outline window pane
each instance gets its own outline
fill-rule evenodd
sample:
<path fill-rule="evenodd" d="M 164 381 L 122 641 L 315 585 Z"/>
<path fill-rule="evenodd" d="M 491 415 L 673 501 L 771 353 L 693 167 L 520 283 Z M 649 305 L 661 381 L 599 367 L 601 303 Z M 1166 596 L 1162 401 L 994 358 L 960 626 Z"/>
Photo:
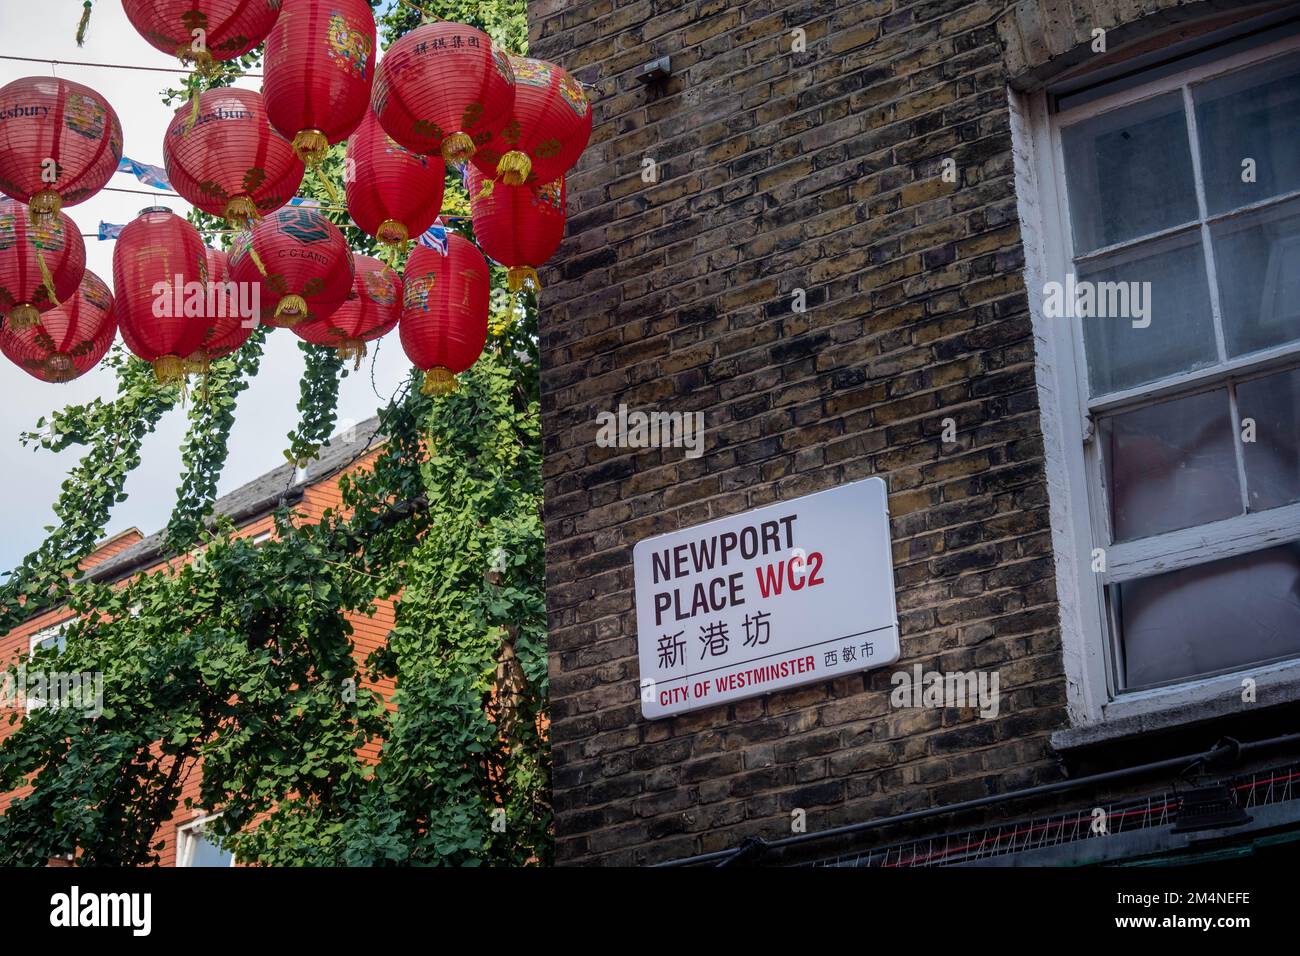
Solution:
<path fill-rule="evenodd" d="M 194 847 L 189 866 L 194 867 L 230 867 L 233 856 L 230 852 L 222 849 L 205 834 L 200 829 L 193 832 L 190 838 L 194 841 Z"/>
<path fill-rule="evenodd" d="M 1193 89 L 1208 211 L 1213 214 L 1300 189 L 1300 56 L 1290 56 L 1199 85 Z M 1243 182 L 1243 161 L 1254 160 L 1254 182 Z"/>
<path fill-rule="evenodd" d="M 1239 412 L 1243 420 L 1252 419 L 1254 423 L 1254 441 L 1243 441 L 1243 448 L 1250 510 L 1259 511 L 1300 501 L 1300 368 L 1239 384 L 1237 391 Z"/>
<path fill-rule="evenodd" d="M 1198 214 L 1188 136 L 1181 94 L 1174 92 L 1064 128 L 1062 136 L 1070 210 L 1076 255 L 1195 220 Z"/>
<path fill-rule="evenodd" d="M 1216 224 L 1212 230 L 1226 346 L 1229 355 L 1237 355 L 1300 339 L 1300 202 L 1292 202 Z"/>
<path fill-rule="evenodd" d="M 57 654 L 62 654 L 66 648 L 66 634 L 61 631 L 59 633 L 46 637 L 34 640 L 31 649 L 32 654 L 53 649 L 57 649 Z"/>
<path fill-rule="evenodd" d="M 1126 541 L 1234 516 L 1242 510 L 1227 389 L 1219 389 L 1108 417 L 1101 423 L 1102 448 L 1107 471 L 1114 541 Z"/>
<path fill-rule="evenodd" d="M 1300 545 L 1289 544 L 1118 585 L 1118 613 L 1122 632 L 1125 689 L 1132 689 L 1201 676 L 1300 655 Z"/>
<path fill-rule="evenodd" d="M 1083 325 L 1091 393 L 1097 395 L 1143 384 L 1176 373 L 1215 364 L 1218 360 L 1202 249 L 1198 233 L 1192 233 L 1129 249 L 1079 267 L 1079 280 L 1094 283 L 1149 283 L 1141 299 L 1149 309 L 1149 326 L 1135 327 L 1131 318 L 1077 318 Z"/>

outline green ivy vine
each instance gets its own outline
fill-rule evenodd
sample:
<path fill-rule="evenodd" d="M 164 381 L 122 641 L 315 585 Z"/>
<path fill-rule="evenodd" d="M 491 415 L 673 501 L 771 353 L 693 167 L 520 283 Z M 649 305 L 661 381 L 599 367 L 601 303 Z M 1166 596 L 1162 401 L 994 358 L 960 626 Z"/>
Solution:
<path fill-rule="evenodd" d="M 159 829 L 183 806 L 182 791 L 201 772 L 197 809 L 218 814 L 213 829 L 243 863 L 266 865 L 546 864 L 551 859 L 551 826 L 536 301 L 531 295 L 492 298 L 493 335 L 483 356 L 451 396 L 425 397 L 414 372 L 381 411 L 373 463 L 340 479 L 344 506 L 312 522 L 284 507 L 275 512 L 276 537 L 255 546 L 211 514 L 240 395 L 258 369 L 267 331 L 259 330 L 235 355 L 212 363 L 205 395 L 189 406 L 180 485 L 165 539 L 168 556 L 202 549 L 203 560 L 168 566 L 113 585 L 85 576 L 79 565 L 102 537 L 147 435 L 177 402 L 176 389 L 157 386 L 148 366 L 117 349 L 104 361 L 116 374 L 116 395 L 58 411 L 22 437 L 35 450 L 84 449 L 60 491 L 46 540 L 0 584 L 0 624 L 7 632 L 42 609 L 65 605 L 70 613 L 65 652 L 41 651 L 26 666 L 103 675 L 95 715 L 69 706 L 36 710 L 0 743 L 0 790 L 33 787 L 0 815 L 0 865 L 37 865 L 70 850 L 89 865 L 145 865 L 159 860 Z M 296 462 L 315 454 L 334 428 L 342 363 L 331 350 L 306 345 L 299 413 L 285 456 Z M 443 18 L 473 21 L 517 53 L 527 43 L 523 0 L 426 0 L 425 7 Z M 394 599 L 397 620 L 386 644 L 358 664 L 349 614 L 370 614 L 382 599 Z M 417 24 L 415 12 L 393 4 L 377 16 L 386 43 Z M 394 710 L 364 684 L 380 677 L 395 682 Z M 255 53 L 207 84 L 216 85 L 257 64 Z M 374 245 L 347 226 L 354 250 L 373 252 Z M 357 756 L 367 743 L 380 746 L 377 762 Z M 327 160 L 327 174 L 341 174 L 341 152 Z M 459 197 L 453 172 L 448 201 Z M 217 221 L 194 214 L 209 231 Z"/>

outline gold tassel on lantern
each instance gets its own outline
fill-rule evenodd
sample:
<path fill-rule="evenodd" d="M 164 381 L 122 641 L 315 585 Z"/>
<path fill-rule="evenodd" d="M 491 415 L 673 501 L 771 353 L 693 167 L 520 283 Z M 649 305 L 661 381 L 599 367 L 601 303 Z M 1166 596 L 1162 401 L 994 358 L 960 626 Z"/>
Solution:
<path fill-rule="evenodd" d="M 200 108 L 200 86 L 196 83 L 191 94 L 191 112 L 182 135 L 188 135 L 195 125 L 199 116 Z"/>
<path fill-rule="evenodd" d="M 5 323 L 8 328 L 14 331 L 22 331 L 32 329 L 40 323 L 40 313 L 33 304 L 25 303 L 16 306 L 10 311 Z"/>
<path fill-rule="evenodd" d="M 242 195 L 229 200 L 223 212 L 223 217 L 232 224 L 241 229 L 247 229 L 260 217 L 260 213 L 251 197 Z"/>
<path fill-rule="evenodd" d="M 520 292 L 523 288 L 525 282 L 530 282 L 535 290 L 540 290 L 540 280 L 536 269 L 530 266 L 513 266 L 508 268 L 507 273 L 508 290 L 512 293 Z"/>
<path fill-rule="evenodd" d="M 218 71 L 216 62 L 207 49 L 195 49 L 193 44 L 185 44 L 175 54 L 184 66 L 193 67 L 195 73 L 206 79 L 215 76 Z"/>
<path fill-rule="evenodd" d="M 498 174 L 503 182 L 512 186 L 522 185 L 528 178 L 532 170 L 531 161 L 527 154 L 517 150 L 510 150 L 502 156 L 497 167 Z"/>
<path fill-rule="evenodd" d="M 29 220 L 34 225 L 50 222 L 60 213 L 62 201 L 60 194 L 51 189 L 43 189 L 31 196 L 28 203 L 29 211 Z"/>
<path fill-rule="evenodd" d="M 71 357 L 62 353 L 52 353 L 46 357 L 42 365 L 42 369 L 47 379 L 53 382 L 67 382 L 75 377 L 75 367 Z"/>
<path fill-rule="evenodd" d="M 321 166 L 329 151 L 330 145 L 327 137 L 322 131 L 315 129 L 306 129 L 297 133 L 292 142 L 292 146 L 299 159 L 308 167 L 314 169 L 318 181 L 324 190 L 331 204 L 338 205 L 341 201 L 335 188 Z"/>
<path fill-rule="evenodd" d="M 200 388 L 200 401 L 206 405 L 208 398 L 208 381 L 211 363 L 210 357 L 204 349 L 199 349 L 187 356 L 184 361 L 185 373 L 190 374 L 195 374 L 199 376 Z"/>
<path fill-rule="evenodd" d="M 188 135 L 196 124 L 200 113 L 200 97 L 209 83 L 219 72 L 219 67 L 209 51 L 205 49 L 195 49 L 191 44 L 180 47 L 176 54 L 181 63 L 186 66 L 193 66 L 195 75 L 192 81 L 190 100 L 190 115 L 182 135 Z"/>
<path fill-rule="evenodd" d="M 186 362 L 178 356 L 165 354 L 152 362 L 157 383 L 161 385 L 174 384 L 183 380 L 186 373 Z"/>
<path fill-rule="evenodd" d="M 184 359 L 185 369 L 186 373 L 204 373 L 210 364 L 210 360 L 205 351 L 200 349 L 192 353 Z"/>
<path fill-rule="evenodd" d="M 441 153 L 446 162 L 456 165 L 464 164 L 475 154 L 476 147 L 472 138 L 466 133 L 458 131 L 450 134 L 443 138 L 441 146 Z"/>
<path fill-rule="evenodd" d="M 341 200 L 333 184 L 321 165 L 318 164 L 313 167 L 317 179 L 326 193 L 330 203 L 336 205 L 341 204 Z"/>
<path fill-rule="evenodd" d="M 392 219 L 387 219 L 380 226 L 375 236 L 379 242 L 386 244 L 402 244 L 409 238 L 409 232 L 404 224 Z"/>
<path fill-rule="evenodd" d="M 286 325 L 291 326 L 305 318 L 309 311 L 307 303 L 303 297 L 296 294 L 290 294 L 281 298 L 274 310 L 274 316 L 284 321 Z"/>
<path fill-rule="evenodd" d="M 435 396 L 445 395 L 455 391 L 458 386 L 456 376 L 451 370 L 441 366 L 435 366 L 425 372 L 423 384 L 421 390 L 423 394 Z"/>
<path fill-rule="evenodd" d="M 357 371 L 361 369 L 362 360 L 367 353 L 367 346 L 364 340 L 357 338 L 346 338 L 336 347 L 336 351 L 341 360 L 346 361 L 350 359 L 354 360 L 353 370 Z"/>
<path fill-rule="evenodd" d="M 376 239 L 383 247 L 381 258 L 386 268 L 395 270 L 400 257 L 405 253 L 409 240 L 409 234 L 405 225 L 389 218 L 381 224 L 376 234 Z"/>
<path fill-rule="evenodd" d="M 264 264 L 254 247 L 250 244 L 248 248 L 250 258 L 263 278 L 267 278 L 268 274 Z"/>
<path fill-rule="evenodd" d="M 322 162 L 328 152 L 330 145 L 324 133 L 315 129 L 306 129 L 297 133 L 292 142 L 292 147 L 300 160 L 307 166 L 315 166 Z"/>
<path fill-rule="evenodd" d="M 164 355 L 152 362 L 156 382 L 161 386 L 178 385 L 179 400 L 183 406 L 187 400 L 186 362 L 178 356 L 172 355 Z"/>
<path fill-rule="evenodd" d="M 43 254 L 43 250 L 39 244 L 36 244 L 35 249 L 38 264 L 42 277 L 43 283 L 49 299 L 52 305 L 59 305 L 53 279 Z"/>

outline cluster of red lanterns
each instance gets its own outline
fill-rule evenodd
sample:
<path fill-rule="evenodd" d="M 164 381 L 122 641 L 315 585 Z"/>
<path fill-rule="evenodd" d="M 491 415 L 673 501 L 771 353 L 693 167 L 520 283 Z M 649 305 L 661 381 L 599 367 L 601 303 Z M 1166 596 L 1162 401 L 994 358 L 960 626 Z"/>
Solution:
<path fill-rule="evenodd" d="M 172 188 L 187 201 L 238 229 L 229 255 L 207 247 L 194 225 L 161 206 L 146 209 L 121 231 L 113 254 L 113 292 L 85 268 L 85 250 L 78 228 L 64 212 L 105 186 L 122 156 L 121 124 L 108 102 L 86 86 L 54 78 L 27 77 L 0 88 L 0 191 L 10 198 L 0 203 L 0 350 L 28 372 L 47 381 L 67 381 L 98 363 L 118 330 L 129 351 L 152 364 L 159 382 L 176 382 L 240 347 L 258 323 L 290 328 L 295 335 L 360 361 L 368 342 L 398 327 L 403 347 L 433 393 L 448 390 L 485 348 L 490 291 L 487 255 L 505 267 L 511 292 L 537 282 L 536 269 L 558 249 L 565 223 L 565 178 L 591 137 L 592 111 L 582 86 L 557 65 L 507 54 L 475 27 L 451 22 L 425 23 L 403 36 L 379 60 L 374 16 L 364 0 L 122 0 L 127 17 L 147 41 L 203 74 L 264 44 L 262 91 L 211 88 L 177 111 L 164 136 L 163 157 Z M 401 276 L 386 262 L 352 253 L 341 230 L 318 209 L 292 203 L 307 170 L 320 165 L 332 146 L 346 142 L 345 204 L 353 223 L 395 255 L 436 223 L 441 209 L 448 162 L 464 167 L 478 245 L 450 232 L 443 248 L 416 245 Z"/>

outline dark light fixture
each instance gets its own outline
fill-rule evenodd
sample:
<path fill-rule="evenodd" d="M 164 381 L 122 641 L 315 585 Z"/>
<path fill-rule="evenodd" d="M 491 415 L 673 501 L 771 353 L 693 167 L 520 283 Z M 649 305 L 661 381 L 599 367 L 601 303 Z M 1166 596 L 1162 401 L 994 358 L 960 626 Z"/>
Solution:
<path fill-rule="evenodd" d="M 664 82 L 671 74 L 671 57 L 666 55 L 641 66 L 636 73 L 637 81 L 648 86 Z"/>
<path fill-rule="evenodd" d="M 1176 822 L 1170 832 L 1176 834 L 1239 826 L 1251 822 L 1251 818 L 1237 803 L 1231 790 L 1225 784 L 1215 784 L 1187 790 L 1181 796 Z"/>

